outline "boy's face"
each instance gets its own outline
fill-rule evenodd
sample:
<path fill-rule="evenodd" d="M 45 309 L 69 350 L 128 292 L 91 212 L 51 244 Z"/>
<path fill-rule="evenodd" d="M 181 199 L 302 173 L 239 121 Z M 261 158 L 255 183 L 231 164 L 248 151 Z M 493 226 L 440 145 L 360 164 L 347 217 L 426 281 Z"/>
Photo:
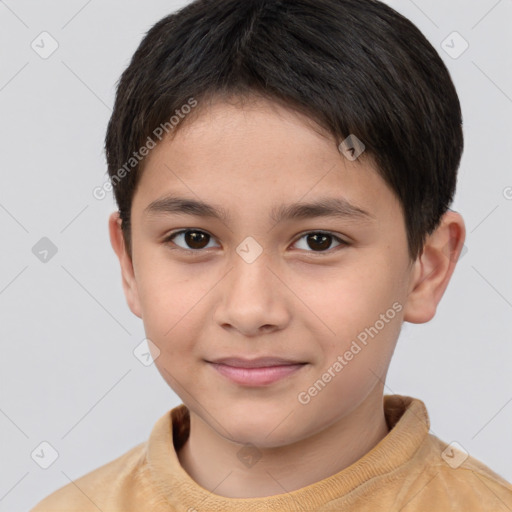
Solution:
<path fill-rule="evenodd" d="M 133 269 L 128 258 L 123 259 L 124 287 L 131 310 L 143 319 L 146 335 L 161 351 L 155 362 L 161 374 L 190 410 L 220 435 L 234 441 L 268 447 L 292 443 L 318 433 L 371 399 L 381 404 L 383 383 L 401 327 L 415 267 L 410 265 L 404 221 L 399 202 L 368 160 L 361 158 L 353 163 L 340 153 L 335 143 L 315 131 L 302 116 L 263 101 L 243 108 L 219 102 L 150 152 L 132 204 Z M 217 371 L 210 361 L 225 357 L 252 359 L 268 356 L 306 363 L 285 378 L 263 385 L 237 383 Z M 273 220 L 272 215 L 282 206 L 322 201 L 344 200 L 367 212 L 368 216 L 315 216 Z M 149 205 L 170 195 L 210 204 L 230 216 L 225 220 L 184 212 L 150 212 Z M 165 239 L 181 229 L 192 233 L 176 235 L 172 242 Z"/>

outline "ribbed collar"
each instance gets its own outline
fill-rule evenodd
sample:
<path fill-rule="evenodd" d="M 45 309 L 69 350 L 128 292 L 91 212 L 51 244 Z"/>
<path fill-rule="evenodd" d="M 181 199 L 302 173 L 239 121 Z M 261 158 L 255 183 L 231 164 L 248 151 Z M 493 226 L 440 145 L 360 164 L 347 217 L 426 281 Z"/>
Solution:
<path fill-rule="evenodd" d="M 227 498 L 212 493 L 195 482 L 182 467 L 177 456 L 177 447 L 181 446 L 188 437 L 190 424 L 189 411 L 183 403 L 168 412 L 157 421 L 151 433 L 147 447 L 147 462 L 156 502 L 169 504 L 169 510 L 184 511 L 190 510 L 227 512 L 307 510 L 316 510 L 334 499 L 347 495 L 365 483 L 377 484 L 379 480 L 409 461 L 414 455 L 428 436 L 430 423 L 425 405 L 421 400 L 401 395 L 384 395 L 383 400 L 385 416 L 390 431 L 381 441 L 359 460 L 332 476 L 292 492 L 261 498 Z"/>

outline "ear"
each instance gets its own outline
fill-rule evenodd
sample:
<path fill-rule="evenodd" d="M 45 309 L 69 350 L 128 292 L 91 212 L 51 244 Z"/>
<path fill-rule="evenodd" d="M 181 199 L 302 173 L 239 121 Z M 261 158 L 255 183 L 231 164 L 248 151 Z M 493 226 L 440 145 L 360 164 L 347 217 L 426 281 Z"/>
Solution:
<path fill-rule="evenodd" d="M 422 253 L 413 264 L 409 292 L 404 310 L 404 320 L 413 323 L 425 323 L 431 320 L 435 315 L 437 307 L 448 285 L 464 245 L 466 232 L 464 221 L 461 215 L 456 212 L 449 210 L 443 217 L 438 228 L 428 237 Z"/>
<path fill-rule="evenodd" d="M 142 319 L 139 295 L 132 261 L 125 248 L 124 237 L 121 227 L 122 223 L 118 212 L 113 212 L 109 218 L 109 230 L 111 245 L 119 260 L 121 267 L 122 283 L 126 299 L 131 311 L 140 318 Z"/>

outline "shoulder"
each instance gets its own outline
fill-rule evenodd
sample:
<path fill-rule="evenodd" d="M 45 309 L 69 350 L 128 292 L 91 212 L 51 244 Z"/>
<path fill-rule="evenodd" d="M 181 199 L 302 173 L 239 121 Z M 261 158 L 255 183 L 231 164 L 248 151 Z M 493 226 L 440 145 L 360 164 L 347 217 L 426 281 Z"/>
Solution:
<path fill-rule="evenodd" d="M 480 461 L 467 453 L 461 446 L 454 443 L 448 444 L 442 441 L 430 433 L 424 446 L 424 461 L 423 470 L 418 472 L 408 480 L 406 493 L 416 504 L 418 510 L 448 509 L 453 511 L 468 512 L 486 510 L 501 511 L 506 512 L 512 509 L 512 485 L 503 478 Z"/>
<path fill-rule="evenodd" d="M 129 496 L 134 488 L 133 484 L 144 472 L 146 464 L 146 455 L 147 441 L 134 447 L 119 457 L 65 485 L 58 489 L 38 503 L 30 512 L 96 512 L 100 510 L 113 510 L 111 503 L 115 500 L 116 505 Z"/>

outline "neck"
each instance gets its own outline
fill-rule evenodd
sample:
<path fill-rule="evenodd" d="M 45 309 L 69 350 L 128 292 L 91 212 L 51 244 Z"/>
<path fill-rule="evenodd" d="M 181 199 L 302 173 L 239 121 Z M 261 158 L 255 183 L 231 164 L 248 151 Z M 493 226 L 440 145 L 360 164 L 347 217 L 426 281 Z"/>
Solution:
<path fill-rule="evenodd" d="M 382 401 L 382 394 L 372 394 L 355 409 L 320 432 L 293 444 L 272 448 L 254 448 L 247 451 L 248 457 L 243 459 L 245 464 L 239 462 L 242 446 L 221 436 L 199 417 L 190 410 L 190 435 L 187 441 L 178 452 L 178 458 L 183 468 L 196 483 L 218 495 L 230 498 L 256 498 L 276 495 L 297 490 L 334 475 L 352 464 L 366 454 L 387 435 L 388 431 Z"/>

